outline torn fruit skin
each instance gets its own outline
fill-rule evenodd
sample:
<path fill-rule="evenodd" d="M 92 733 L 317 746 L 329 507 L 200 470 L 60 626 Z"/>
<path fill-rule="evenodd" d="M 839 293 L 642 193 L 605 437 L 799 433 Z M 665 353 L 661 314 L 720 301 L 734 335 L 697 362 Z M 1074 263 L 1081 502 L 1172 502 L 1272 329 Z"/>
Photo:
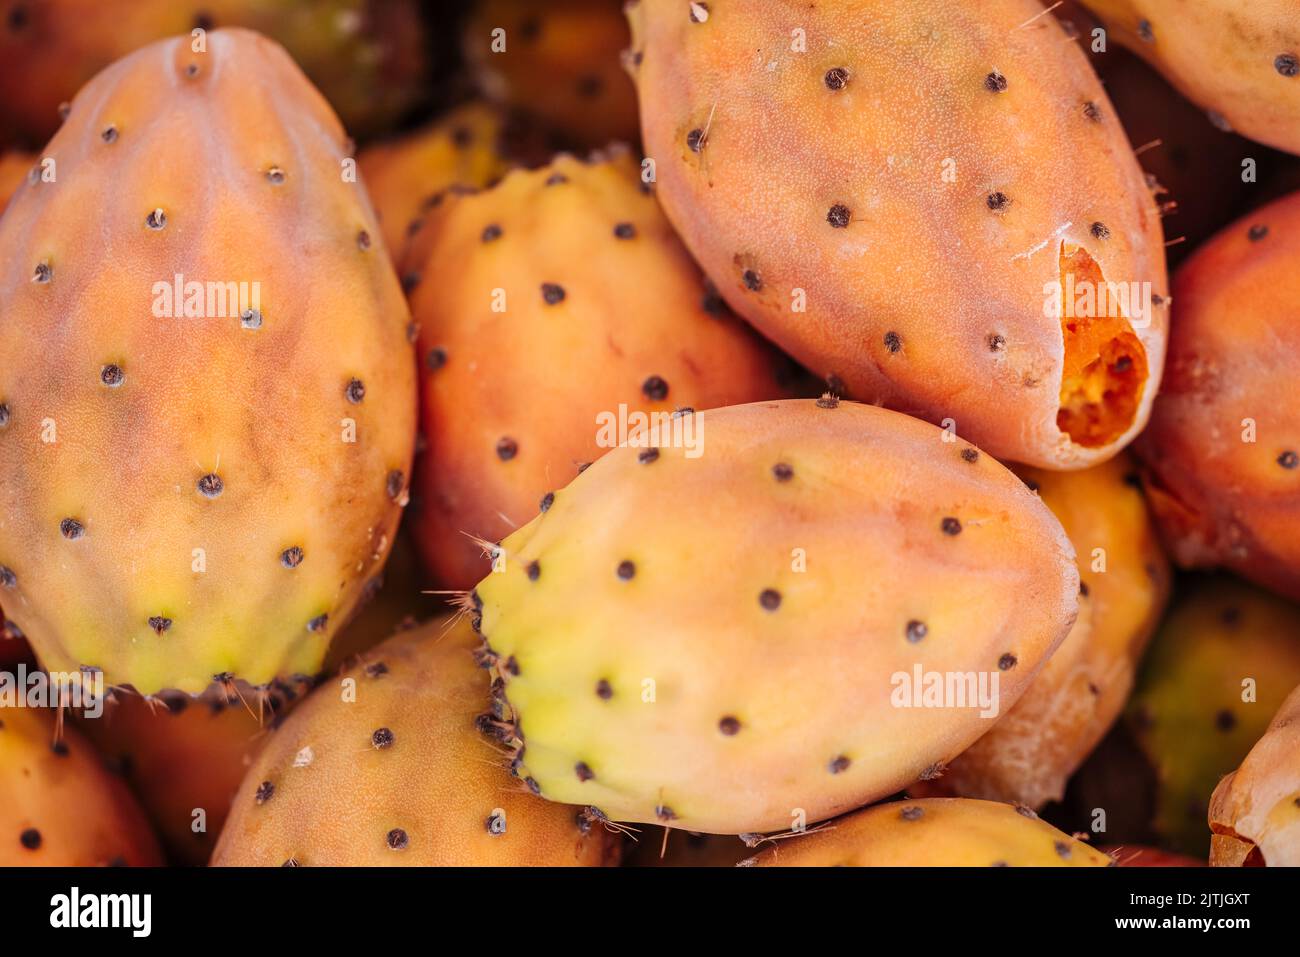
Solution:
<path fill-rule="evenodd" d="M 1148 376 L 1146 352 L 1126 316 L 1112 304 L 1103 315 L 1067 315 L 1068 309 L 1062 308 L 1062 328 L 1064 355 L 1057 426 L 1074 442 L 1089 448 L 1104 447 L 1117 441 L 1132 427 L 1138 411 Z M 1066 279 L 1072 275 L 1074 288 L 1088 282 L 1093 290 L 1105 288 L 1106 280 L 1094 258 L 1082 247 L 1071 247 L 1061 243 L 1061 281 L 1063 298 L 1071 285 Z"/>

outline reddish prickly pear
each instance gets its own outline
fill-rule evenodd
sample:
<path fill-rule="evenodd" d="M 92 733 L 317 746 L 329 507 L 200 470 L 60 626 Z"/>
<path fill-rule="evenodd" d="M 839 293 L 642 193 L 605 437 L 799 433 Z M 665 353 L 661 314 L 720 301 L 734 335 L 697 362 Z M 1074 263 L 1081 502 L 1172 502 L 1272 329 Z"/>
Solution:
<path fill-rule="evenodd" d="M 1300 368 L 1300 199 L 1300 192 L 1259 209 L 1218 233 L 1184 264 L 1175 278 L 1176 318 L 1164 388 L 1156 401 L 1150 425 L 1135 447 L 1146 464 L 1146 490 L 1174 560 L 1183 567 L 1225 566 L 1288 597 L 1300 598 L 1300 391 L 1295 387 Z"/>
<path fill-rule="evenodd" d="M 1013 705 L 1074 622 L 1079 588 L 1072 547 L 1056 519 L 1023 482 L 987 455 L 914 418 L 829 397 L 745 405 L 678 416 L 608 453 L 550 499 L 544 512 L 501 544 L 496 566 L 473 595 L 489 660 L 503 683 L 513 722 L 505 737 L 519 747 L 515 770 L 530 788 L 553 800 L 594 805 L 611 818 L 721 834 L 778 830 L 801 818 L 818 821 L 888 795 L 920 777 L 933 776 Z"/>
<path fill-rule="evenodd" d="M 416 396 L 410 320 L 396 274 L 376 241 L 378 226 L 361 186 L 344 178 L 345 136 L 334 115 L 281 48 L 255 33 L 234 30 L 209 33 L 202 53 L 180 38 L 147 46 L 102 72 L 74 101 L 68 120 L 43 153 L 55 162 L 55 177 L 26 183 L 0 220 L 0 582 L 0 599 L 47 667 L 61 672 L 98 667 L 109 685 L 130 684 L 144 694 L 171 687 L 197 694 L 218 674 L 258 683 L 320 668 L 330 636 L 347 620 L 386 557 L 406 494 L 415 433 Z"/>

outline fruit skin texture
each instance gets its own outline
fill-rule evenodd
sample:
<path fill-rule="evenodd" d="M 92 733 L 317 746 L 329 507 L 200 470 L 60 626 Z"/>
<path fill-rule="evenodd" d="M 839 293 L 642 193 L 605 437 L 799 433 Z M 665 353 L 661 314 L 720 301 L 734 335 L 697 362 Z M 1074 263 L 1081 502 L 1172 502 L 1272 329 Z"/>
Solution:
<path fill-rule="evenodd" d="M 1300 866 L 1300 686 L 1282 704 L 1263 736 L 1251 750 L 1239 768 L 1219 782 L 1211 799 L 1209 821 L 1212 832 L 1210 863 L 1215 866 L 1234 866 L 1261 863 L 1271 866 Z"/>
<path fill-rule="evenodd" d="M 1282 594 L 1300 600 L 1300 393 L 1294 386 L 1300 369 L 1300 275 L 1294 264 L 1300 253 L 1300 196 L 1300 192 L 1256 210 L 1223 230 L 1193 255 L 1176 274 L 1174 298 L 1177 314 L 1164 388 L 1155 404 L 1150 425 L 1135 447 L 1146 466 L 1145 485 L 1172 558 L 1184 568 L 1223 566 Z"/>
<path fill-rule="evenodd" d="M 1199 0 L 1191 4 L 1178 0 L 1082 0 L 1103 21 L 1112 40 L 1125 45 L 1157 68 L 1183 95 L 1217 116 L 1233 129 L 1261 143 L 1300 154 L 1300 22 L 1292 0 L 1254 0 L 1246 5 L 1226 0 Z"/>
<path fill-rule="evenodd" d="M 261 693 L 245 687 L 228 689 L 215 685 L 197 699 L 178 693 L 169 693 L 156 700 L 118 691 L 99 719 L 79 721 L 79 726 L 109 761 L 118 767 L 154 823 L 174 863 L 201 866 L 208 862 L 235 794 L 271 726 L 306 689 L 288 684 Z M 194 831 L 194 810 L 204 810 L 203 831 Z"/>
<path fill-rule="evenodd" d="M 1000 714 L 1011 707 L 1074 621 L 1079 587 L 1072 547 L 1049 510 L 1003 465 L 916 419 L 857 403 L 789 399 L 702 412 L 703 451 L 696 459 L 658 428 L 641 437 L 649 446 L 615 448 L 556 494 L 548 510 L 502 543 L 505 571 L 490 573 L 476 588 L 483 636 L 516 721 L 517 774 L 546 798 L 594 805 L 611 818 L 728 834 L 785 830 L 802 810 L 808 821 L 820 820 L 891 794 L 960 753 L 991 724 L 976 708 L 895 705 L 898 672 L 977 672 L 999 676 Z"/>
<path fill-rule="evenodd" d="M 487 105 L 475 103 L 462 106 L 431 124 L 398 139 L 370 146 L 358 155 L 358 164 L 382 227 L 385 244 L 395 264 L 399 262 L 410 229 L 440 193 L 454 183 L 480 188 L 502 177 L 509 165 L 498 147 L 505 126 L 501 114 Z"/>
<path fill-rule="evenodd" d="M 510 779 L 500 747 L 479 731 L 492 723 L 489 681 L 474 659 L 476 639 L 464 616 L 439 619 L 393 636 L 334 681 L 326 682 L 301 703 L 271 736 L 244 782 L 211 863 L 218 866 L 279 866 L 291 861 L 302 866 L 417 866 L 596 865 L 617 863 L 618 835 L 580 810 L 539 801 Z M 343 700 L 351 682 L 355 700 Z"/>
<path fill-rule="evenodd" d="M 216 675 L 229 673 L 258 686 L 280 675 L 315 674 L 332 637 L 381 568 L 404 502 L 414 444 L 416 400 L 408 314 L 396 274 L 376 242 L 377 226 L 361 185 L 342 181 L 343 132 L 328 107 L 278 45 L 247 31 L 216 31 L 200 55 L 179 39 L 148 46 L 101 73 L 74 102 L 69 120 L 44 152 L 57 162 L 57 182 L 26 183 L 0 222 L 0 474 L 0 598 L 47 668 L 75 673 L 81 665 L 102 668 L 107 685 L 130 684 L 143 694 L 171 688 L 198 694 Z M 207 318 L 153 315 L 177 273 L 188 282 L 261 284 L 258 318 L 241 317 L 241 304 L 201 303 Z"/>
<path fill-rule="evenodd" d="M 659 195 L 669 219 L 731 306 L 816 374 L 841 382 L 845 394 L 937 421 L 953 417 L 959 433 L 993 455 L 1048 468 L 1079 468 L 1108 459 L 1141 429 L 1160 380 L 1168 304 L 1153 305 L 1146 325 L 1119 314 L 1062 320 L 1050 314 L 1050 285 L 1067 275 L 1088 290 L 1100 283 L 1149 283 L 1153 296 L 1167 295 L 1159 217 L 1127 140 L 1085 58 L 1049 15 L 1023 25 L 1043 11 L 1033 0 L 847 2 L 798 12 L 772 0 L 710 4 L 707 20 L 693 23 L 676 1 L 643 0 L 627 7 L 634 31 L 629 67 L 638 83 L 646 154 L 655 160 Z M 790 51 L 795 27 L 805 31 L 807 52 Z M 1041 156 L 1052 156 L 1052 175 L 1044 177 Z"/>
<path fill-rule="evenodd" d="M 622 12 L 622 0 L 479 0 L 464 29 L 462 50 L 483 95 L 503 106 L 522 111 L 553 131 L 562 142 L 577 147 L 598 148 L 612 141 L 634 142 L 638 135 L 638 113 L 635 89 L 623 69 L 621 57 L 629 42 L 629 29 Z M 504 29 L 505 51 L 492 52 L 493 30 Z"/>
<path fill-rule="evenodd" d="M 2 214 L 11 198 L 28 174 L 36 160 L 32 154 L 11 151 L 0 155 L 0 214 Z"/>
<path fill-rule="evenodd" d="M 1158 779 L 1154 830 L 1162 848 L 1205 857 L 1211 835 L 1206 825 L 1206 810 L 1218 781 L 1241 763 L 1293 688 L 1300 683 L 1300 609 L 1248 585 L 1228 578 L 1190 578 L 1156 635 L 1147 654 L 1125 720 L 1154 769 Z M 1245 679 L 1253 679 L 1254 701 L 1243 701 Z"/>
<path fill-rule="evenodd" d="M 954 761 L 941 778 L 914 786 L 909 793 L 967 796 L 1022 804 L 1036 809 L 1063 797 L 1068 780 L 1122 712 L 1131 691 L 1138 664 L 1168 598 L 1171 575 L 1139 489 L 1132 459 L 1125 454 L 1084 471 L 1065 473 L 1022 467 L 1016 469 L 1059 519 L 1074 546 L 1081 582 L 1080 613 L 1072 629 L 1021 699 L 998 724 Z"/>
<path fill-rule="evenodd" d="M 653 198 L 640 188 L 636 162 L 625 150 L 614 150 L 585 162 L 564 154 L 542 169 L 512 171 L 496 188 L 473 195 L 450 194 L 428 214 L 412 241 L 401 274 L 420 278 L 409 298 L 420 332 L 422 422 L 428 442 L 418 464 L 416 534 L 426 564 L 443 587 L 469 589 L 488 567 L 472 535 L 495 543 L 536 515 L 541 497 L 562 485 L 609 448 L 599 429 L 601 415 L 655 413 L 666 416 L 678 407 L 709 408 L 789 395 L 779 376 L 790 365 L 711 294 Z"/>
<path fill-rule="evenodd" d="M 102 866 L 112 864 L 159 867 L 163 860 L 150 826 L 124 783 L 108 771 L 85 738 L 66 723 L 57 748 L 55 714 L 47 709 L 14 707 L 0 710 L 0 867 L 31 866 Z"/>
<path fill-rule="evenodd" d="M 1050 867 L 1102 867 L 1114 864 L 1110 857 L 1047 824 L 1028 809 L 997 802 L 955 798 L 934 798 L 887 803 L 863 810 L 835 821 L 830 827 L 777 843 L 739 865 L 748 866 L 823 867 L 831 866 L 952 867 L 1019 866 Z"/>
<path fill-rule="evenodd" d="M 189 36 L 197 26 L 254 29 L 282 43 L 333 105 L 354 135 L 368 135 L 390 125 L 418 99 L 424 74 L 423 30 L 415 0 L 315 0 L 308 4 L 287 0 L 149 0 L 3 0 L 0 9 L 0 127 L 0 142 L 11 135 L 39 148 L 57 129 L 60 121 L 59 108 L 101 69 L 147 44 L 178 34 Z"/>

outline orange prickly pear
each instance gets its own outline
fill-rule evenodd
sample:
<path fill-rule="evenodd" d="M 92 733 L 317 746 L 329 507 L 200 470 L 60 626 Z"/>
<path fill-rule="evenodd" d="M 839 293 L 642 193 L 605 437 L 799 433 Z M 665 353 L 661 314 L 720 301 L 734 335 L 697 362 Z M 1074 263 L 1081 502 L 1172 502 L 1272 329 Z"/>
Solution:
<path fill-rule="evenodd" d="M 778 376 L 790 365 L 729 312 L 705 283 L 651 195 L 642 189 L 633 158 L 621 149 L 583 161 L 562 153 L 543 169 L 511 171 L 496 187 L 478 193 L 451 190 L 425 215 L 409 246 L 403 269 L 420 335 L 422 412 L 428 447 L 419 460 L 414 515 L 416 536 L 427 565 L 443 586 L 469 588 L 483 575 L 481 541 L 495 542 L 529 520 L 541 499 L 621 440 L 618 426 L 686 407 L 705 408 L 789 395 Z"/>
<path fill-rule="evenodd" d="M 281 48 L 257 33 L 234 30 L 210 32 L 201 51 L 183 37 L 146 46 L 100 73 L 74 101 L 67 121 L 45 150 L 56 175 L 25 183 L 0 222 L 0 598 L 48 669 L 100 669 L 108 685 L 129 684 L 145 695 L 170 688 L 197 694 L 218 674 L 258 684 L 320 668 L 330 638 L 349 617 L 384 563 L 405 500 L 415 437 L 416 391 L 409 313 L 363 188 L 346 175 L 346 137 L 334 114 Z"/>
<path fill-rule="evenodd" d="M 797 7 L 775 0 L 685 5 L 674 0 L 636 0 L 627 7 L 634 32 L 628 66 L 639 89 L 644 146 L 666 214 L 732 308 L 839 392 L 945 424 L 992 455 L 1047 468 L 1080 468 L 1109 459 L 1142 430 L 1161 377 L 1168 307 L 1160 218 L 1127 138 L 1086 58 L 1035 0 L 861 0 Z"/>

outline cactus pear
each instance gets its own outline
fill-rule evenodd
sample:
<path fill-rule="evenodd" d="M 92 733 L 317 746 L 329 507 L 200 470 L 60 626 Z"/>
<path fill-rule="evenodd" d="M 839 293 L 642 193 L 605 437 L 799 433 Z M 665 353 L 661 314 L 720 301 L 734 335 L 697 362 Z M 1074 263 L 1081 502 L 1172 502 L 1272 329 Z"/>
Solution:
<path fill-rule="evenodd" d="M 1247 5 L 1227 0 L 1200 0 L 1190 4 L 1180 0 L 1081 0 L 1101 18 L 1110 36 L 1155 66 L 1184 96 L 1208 110 L 1217 123 L 1265 144 L 1300 154 L 1300 21 L 1293 0 L 1252 0 Z"/>
<path fill-rule="evenodd" d="M 1222 866 L 1261 863 L 1271 866 L 1300 866 L 1300 686 L 1281 705 L 1264 735 L 1251 750 L 1238 769 L 1224 778 L 1215 789 L 1210 804 L 1209 820 L 1213 835 L 1211 841 L 1211 865 Z"/>
<path fill-rule="evenodd" d="M 464 30 L 463 51 L 483 95 L 504 106 L 520 110 L 554 131 L 563 141 L 576 147 L 601 148 L 613 140 L 632 142 L 639 136 L 636 93 L 620 62 L 630 38 L 621 0 L 479 0 Z"/>
<path fill-rule="evenodd" d="M 1008 866 L 1061 867 L 1112 866 L 1110 857 L 1045 823 L 1030 809 L 991 801 L 955 798 L 932 798 L 882 804 L 855 813 L 798 837 L 776 843 L 740 864 L 744 866 L 823 867 L 828 866 L 953 867 Z"/>
<path fill-rule="evenodd" d="M 358 164 L 382 227 L 385 244 L 394 262 L 399 262 L 408 234 L 419 217 L 444 189 L 454 184 L 483 187 L 499 178 L 507 170 L 507 163 L 501 155 L 499 141 L 503 133 L 503 120 L 494 109 L 480 104 L 469 104 L 454 111 L 437 122 L 397 140 L 368 147 L 359 155 Z"/>
<path fill-rule="evenodd" d="M 1300 683 L 1300 609 L 1243 583 L 1227 578 L 1199 578 L 1189 581 L 1160 628 L 1143 663 L 1136 690 L 1126 714 L 1126 723 L 1156 772 L 1158 782 L 1153 827 L 1162 848 L 1204 857 L 1211 839 L 1206 824 L 1207 807 L 1216 784 L 1243 760 L 1289 692 Z"/>
<path fill-rule="evenodd" d="M 218 674 L 263 684 L 280 675 L 316 673 L 332 636 L 383 565 L 405 497 L 415 433 L 416 391 L 409 316 L 395 271 L 372 237 L 378 228 L 361 185 L 343 180 L 344 134 L 332 112 L 279 46 L 249 31 L 208 33 L 205 53 L 194 53 L 184 38 L 158 42 L 116 63 L 84 88 L 45 153 L 56 162 L 57 179 L 26 184 L 0 220 L 0 515 L 0 599 L 49 669 L 76 673 L 81 666 L 101 669 L 107 684 L 200 692 Z"/>
<path fill-rule="evenodd" d="M 464 618 L 440 619 L 396 635 L 371 651 L 337 680 L 321 685 L 272 733 L 241 787 L 213 858 L 214 865 L 597 865 L 617 862 L 619 835 L 591 812 L 541 801 L 512 783 L 498 744 L 500 724 L 485 672 L 476 665 L 474 634 Z"/>
<path fill-rule="evenodd" d="M 629 67 L 638 84 L 645 145 L 667 215 L 728 303 L 796 358 L 855 398 L 879 402 L 937 422 L 950 418 L 962 435 L 993 455 L 1049 468 L 1078 468 L 1108 459 L 1142 429 L 1159 382 L 1166 329 L 1165 271 L 1159 217 L 1124 133 L 1084 56 L 1034 0 L 864 0 L 796 9 L 772 0 L 697 5 L 706 15 L 694 16 L 673 0 L 640 0 L 627 6 L 634 32 Z M 1054 157 L 1046 176 L 1040 156 Z"/>
<path fill-rule="evenodd" d="M 1138 663 L 1167 599 L 1171 577 L 1127 455 L 1083 471 L 1064 473 L 1021 467 L 1016 470 L 1061 521 L 1075 548 L 1081 581 L 1080 614 L 1072 629 L 1021 699 L 999 723 L 952 763 L 944 776 L 913 791 L 1009 801 L 1037 808 L 1063 797 L 1066 782 L 1120 714 L 1131 691 Z"/>
<path fill-rule="evenodd" d="M 820 400 L 784 400 L 683 415 L 606 454 L 552 498 L 546 511 L 502 543 L 503 560 L 475 589 L 481 631 L 513 712 L 518 773 L 532 789 L 553 800 L 594 805 L 614 820 L 649 822 L 709 833 L 764 832 L 788 828 L 794 815 L 817 821 L 891 794 L 959 754 L 1017 699 L 1074 621 L 1079 588 L 1072 547 L 1053 515 L 1019 479 L 987 455 L 914 418 L 828 396 Z M 998 682 L 992 711 L 975 706 L 975 682 Z M 683 419 L 704 439 L 698 455 L 689 455 Z M 970 698 L 953 691 L 953 681 L 965 682 Z"/>
<path fill-rule="evenodd" d="M 402 273 L 416 283 L 409 299 L 420 330 L 422 412 L 429 445 L 419 462 L 416 532 L 427 567 L 447 587 L 470 588 L 483 573 L 482 551 L 471 536 L 493 543 L 532 518 L 542 498 L 620 440 L 615 427 L 622 416 L 667 415 L 680 406 L 704 408 L 779 397 L 785 393 L 776 375 L 789 365 L 712 296 L 651 195 L 641 190 L 634 162 L 625 151 L 617 150 L 585 162 L 563 154 L 542 170 L 514 170 L 492 190 L 472 195 L 449 194 L 426 216 L 409 249 Z"/>
<path fill-rule="evenodd" d="M 0 867 L 25 866 L 100 866 L 112 864 L 155 866 L 163 863 L 155 836 L 125 784 L 109 772 L 91 746 L 75 729 L 65 724 L 58 736 L 53 711 L 29 707 L 0 708 Z"/>
<path fill-rule="evenodd" d="M 415 0 L 315 0 L 311 3 L 257 0 L 44 0 L 6 3 L 0 9 L 0 141 L 11 135 L 40 147 L 58 128 L 61 107 L 103 67 L 143 46 L 171 35 L 238 27 L 259 31 L 285 45 L 356 135 L 370 134 L 389 126 L 417 101 L 425 71 L 423 28 Z"/>
<path fill-rule="evenodd" d="M 1156 401 L 1150 426 L 1135 448 L 1145 462 L 1147 493 L 1174 561 L 1185 567 L 1224 566 L 1292 598 L 1300 598 L 1300 391 L 1294 388 L 1300 369 L 1300 276 L 1295 264 L 1300 252 L 1300 197 L 1300 192 L 1259 209 L 1226 228 L 1203 246 L 1179 270 L 1174 281 L 1177 315 L 1164 388 Z"/>

